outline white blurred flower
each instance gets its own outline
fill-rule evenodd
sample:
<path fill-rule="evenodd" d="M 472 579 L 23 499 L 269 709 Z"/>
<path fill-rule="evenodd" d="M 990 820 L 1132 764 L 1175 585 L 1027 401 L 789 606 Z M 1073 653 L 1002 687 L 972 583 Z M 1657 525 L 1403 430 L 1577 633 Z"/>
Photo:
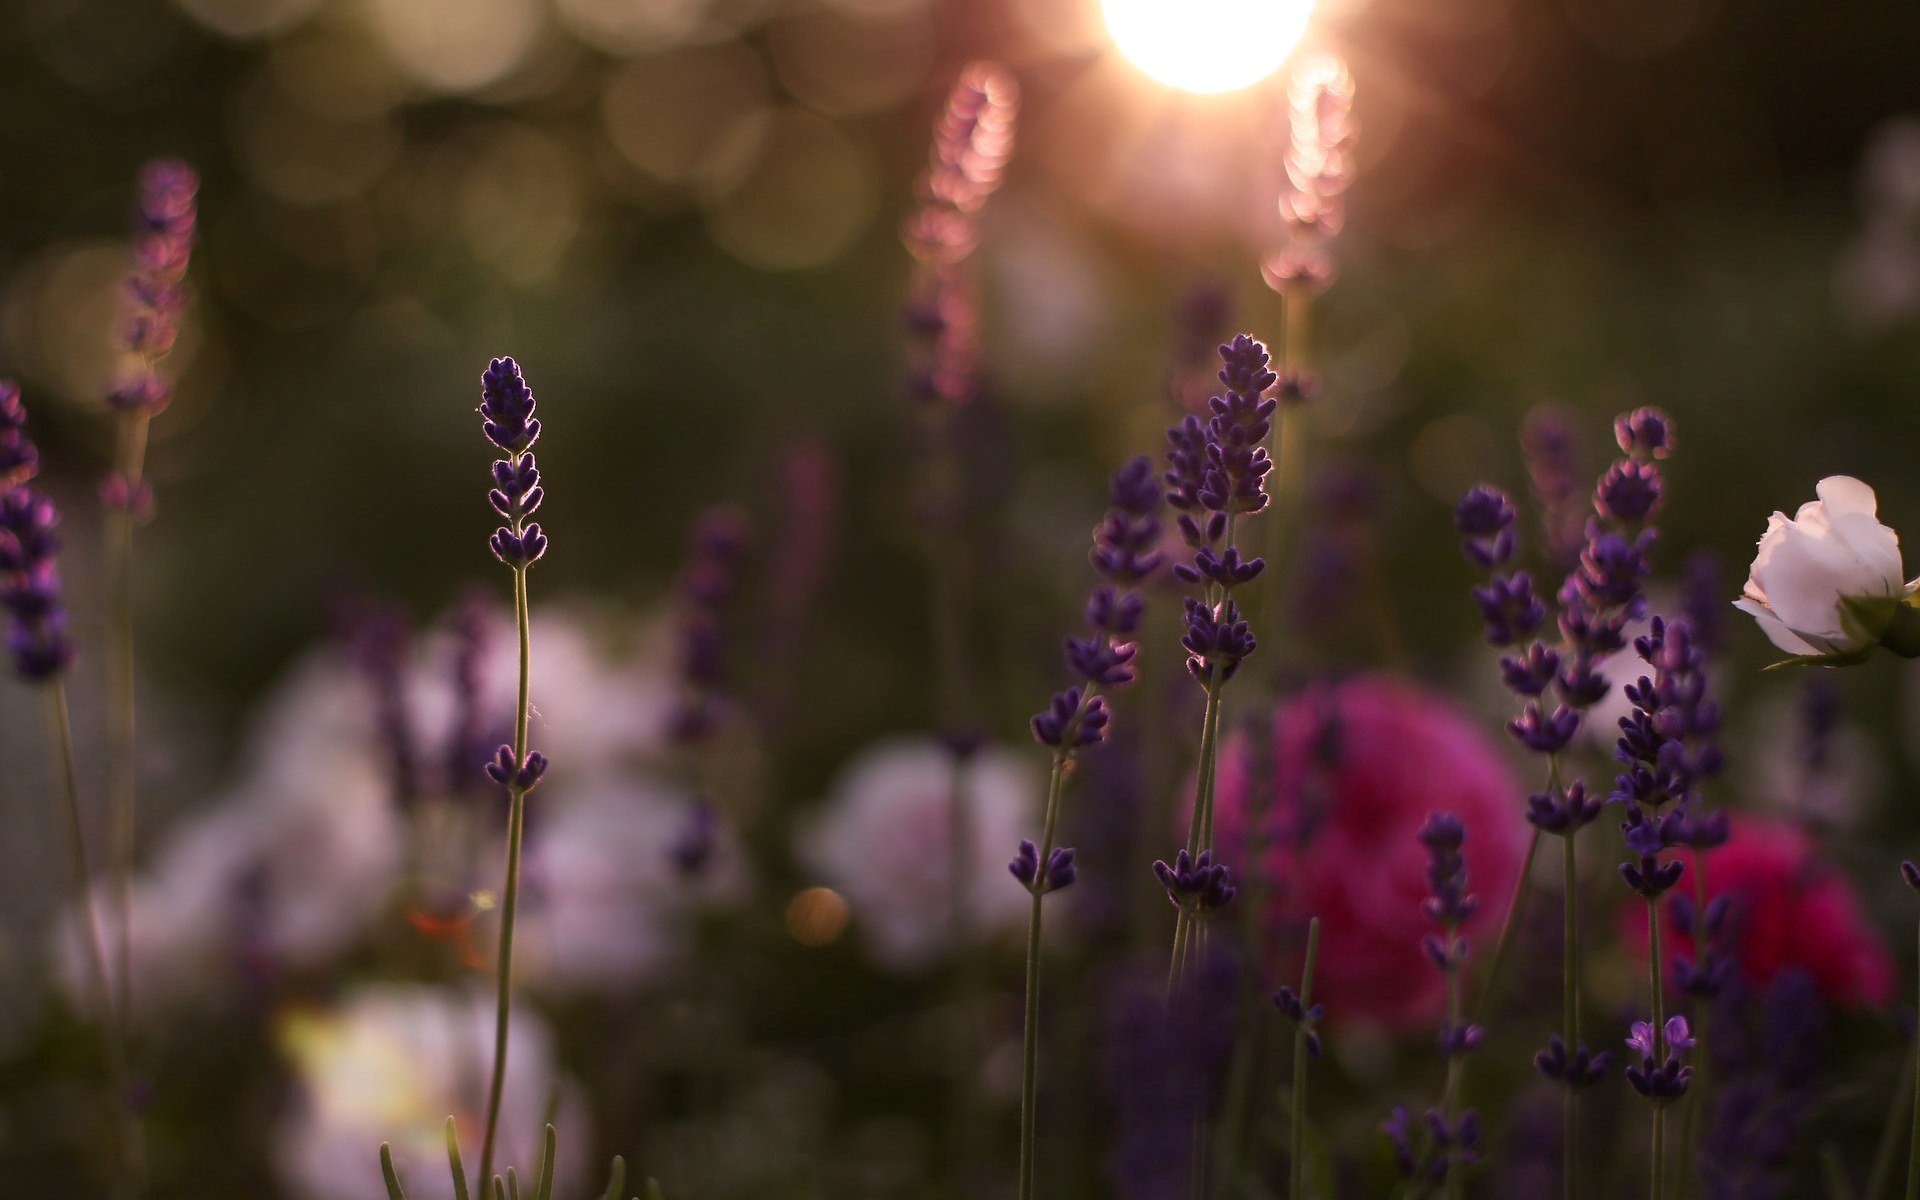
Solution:
<path fill-rule="evenodd" d="M 1734 605 L 1754 617 L 1771 642 L 1792 655 L 1843 656 L 1863 654 L 1883 637 L 1902 600 L 1915 589 L 1904 582 L 1897 533 L 1877 520 L 1875 494 L 1865 483 L 1847 476 L 1829 476 L 1816 485 L 1817 500 L 1803 505 L 1793 519 L 1775 511 L 1759 544 L 1742 597 Z"/>
<path fill-rule="evenodd" d="M 949 950 L 952 883 L 948 813 L 954 772 L 952 753 L 933 739 L 894 739 L 867 748 L 841 770 L 824 811 L 801 834 L 797 850 L 802 861 L 845 897 L 876 959 L 902 970 L 924 966 Z M 998 748 L 976 752 L 966 769 L 965 797 L 971 858 L 966 883 L 971 927 L 983 936 L 1022 925 L 1031 898 L 1008 874 L 1007 865 L 1021 837 L 1031 835 L 1039 815 L 1039 783 L 1029 759 Z"/>
<path fill-rule="evenodd" d="M 710 858 L 697 872 L 685 872 L 674 860 L 674 851 L 696 817 L 688 797 L 633 778 L 617 784 L 570 789 L 564 797 L 541 790 L 536 798 L 552 806 L 531 820 L 516 938 L 516 970 L 529 986 L 560 994 L 579 992 L 621 993 L 657 979 L 684 950 L 695 912 L 702 903 L 736 898 L 745 888 L 744 860 L 724 819 L 716 819 Z"/>
<path fill-rule="evenodd" d="M 491 1069 L 495 1014 L 493 997 L 480 991 L 454 991 L 421 985 L 378 985 L 355 990 L 331 1011 L 292 1011 L 281 1018 L 278 1038 L 293 1067 L 295 1093 L 275 1132 L 274 1167 L 290 1193 L 308 1200 L 363 1200 L 385 1194 L 377 1154 L 380 1143 L 390 1142 L 397 1170 L 411 1200 L 444 1200 L 453 1196 L 444 1138 L 444 1120 L 454 1116 L 467 1172 L 476 1172 L 483 1133 L 485 1092 Z M 556 1191 L 571 1194 L 596 1172 L 583 1158 L 587 1124 L 579 1094 L 560 1077 L 550 1030 L 523 1004 L 513 1009 L 495 1171 L 511 1165 L 523 1181 L 534 1177 L 547 1105 L 558 1094 Z"/>
<path fill-rule="evenodd" d="M 384 776 L 369 755 L 342 754 L 323 772 L 277 780 L 254 779 L 166 837 L 150 869 L 135 884 L 130 897 L 133 988 L 140 1015 L 151 1015 L 186 1001 L 209 1000 L 250 971 L 313 968 L 350 948 L 387 900 L 400 868 L 400 822 L 389 804 Z M 89 1001 L 78 921 L 70 910 L 55 932 L 59 977 L 77 1002 Z M 109 950 L 119 944 L 117 916 L 107 884 L 96 885 L 95 905 Z M 117 967 L 117 954 L 108 953 L 109 969 Z"/>

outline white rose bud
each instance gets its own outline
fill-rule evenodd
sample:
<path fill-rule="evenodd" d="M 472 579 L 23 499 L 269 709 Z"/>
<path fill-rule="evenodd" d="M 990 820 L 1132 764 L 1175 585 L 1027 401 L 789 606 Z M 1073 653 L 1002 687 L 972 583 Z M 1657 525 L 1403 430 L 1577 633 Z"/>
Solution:
<path fill-rule="evenodd" d="M 1803 505 L 1792 519 L 1775 511 L 1760 542 L 1742 596 L 1734 605 L 1753 616 L 1773 644 L 1800 660 L 1861 661 L 1879 644 L 1911 658 L 1920 654 L 1920 613 L 1904 602 L 1920 584 L 1904 582 L 1897 533 L 1877 520 L 1875 494 L 1869 486 L 1849 476 L 1830 476 L 1816 486 L 1817 500 Z"/>

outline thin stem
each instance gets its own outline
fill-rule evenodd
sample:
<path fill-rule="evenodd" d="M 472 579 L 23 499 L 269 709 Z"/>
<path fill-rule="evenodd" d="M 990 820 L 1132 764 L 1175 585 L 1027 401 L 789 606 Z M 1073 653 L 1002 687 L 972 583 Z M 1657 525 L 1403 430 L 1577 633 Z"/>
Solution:
<path fill-rule="evenodd" d="M 1037 1072 L 1040 951 L 1047 864 L 1052 848 L 1070 752 L 1063 748 L 1055 751 L 1049 781 L 1038 867 L 1033 881 L 1026 955 L 1026 980 L 1023 1039 L 1023 1065 L 1018 1190 L 1019 1200 L 1030 1200 L 1034 1197 L 1037 1154 Z M 1074 723 L 1069 723 L 1069 736 Z"/>
<path fill-rule="evenodd" d="M 1222 683 L 1217 677 L 1217 668 L 1210 668 L 1206 688 L 1206 700 L 1203 720 L 1202 737 L 1199 753 L 1195 804 L 1190 818 L 1187 847 L 1190 856 L 1195 856 L 1211 843 L 1213 797 L 1217 742 L 1221 703 L 1220 694 Z"/>
<path fill-rule="evenodd" d="M 1661 1062 L 1664 1050 L 1664 999 L 1662 979 L 1663 974 L 1659 908 L 1656 900 L 1648 898 L 1649 937 L 1649 975 L 1653 1017 L 1651 1039 L 1654 1062 Z M 1666 1104 L 1656 1101 L 1653 1109 L 1650 1190 L 1651 1200 L 1660 1200 L 1664 1194 L 1665 1126 Z"/>
<path fill-rule="evenodd" d="M 1579 1044 L 1578 878 L 1576 842 L 1577 826 L 1565 830 L 1562 839 L 1564 844 L 1563 1023 L 1565 1046 L 1571 1055 Z M 1578 1089 L 1570 1078 L 1565 1089 L 1563 1120 L 1563 1194 L 1566 1200 L 1576 1200 L 1578 1192 Z"/>
<path fill-rule="evenodd" d="M 118 920 L 117 957 L 118 1010 L 130 1017 L 132 1010 L 131 892 L 136 850 L 136 707 L 135 634 L 133 608 L 134 532 L 133 491 L 143 474 L 150 419 L 144 411 L 124 414 L 117 427 L 115 471 L 127 487 L 129 496 L 109 510 L 105 524 L 108 625 L 106 662 L 108 679 L 109 861 Z"/>
<path fill-rule="evenodd" d="M 142 1157 L 138 1124 L 130 1106 L 132 1101 L 125 1047 L 126 1023 L 114 1000 L 105 946 L 92 889 L 92 874 L 80 806 L 74 742 L 64 682 L 55 677 L 45 688 L 68 837 L 78 895 L 89 975 L 100 1011 L 101 1029 L 113 1095 L 110 1107 L 120 1134 L 123 1171 L 122 1189 L 129 1193 L 136 1191 Z"/>
<path fill-rule="evenodd" d="M 1523 909 L 1531 888 L 1532 871 L 1542 838 L 1540 830 L 1536 826 L 1533 830 L 1481 990 L 1474 1012 L 1473 1023 L 1480 1023 L 1484 1018 L 1494 995 Z"/>
<path fill-rule="evenodd" d="M 1920 1057 L 1915 1057 L 1914 1102 L 1910 1142 L 1909 1165 L 1906 1192 L 1907 1200 L 1920 1200 Z"/>
<path fill-rule="evenodd" d="M 1293 1081 L 1289 1151 L 1291 1156 L 1289 1200 L 1305 1200 L 1305 1142 L 1304 1137 L 1308 1079 L 1308 1055 L 1307 1044 L 1308 1022 L 1312 1004 L 1312 991 L 1320 934 L 1320 922 L 1317 916 L 1309 921 L 1307 945 L 1299 999 L 1303 1018 L 1296 1026 L 1293 1051 Z"/>
<path fill-rule="evenodd" d="M 1455 1120 L 1462 1067 L 1464 1056 L 1456 1051 L 1450 1054 L 1443 1093 L 1442 1114 L 1446 1127 L 1450 1132 L 1457 1128 Z M 1449 969 L 1447 980 L 1447 1028 L 1455 1032 L 1459 1029 L 1462 1010 L 1460 975 L 1460 967 Z M 1462 1192 L 1463 1181 L 1459 1162 L 1449 1163 L 1445 1178 L 1444 1191 L 1449 1200 L 1458 1200 Z M 1449 927 L 1447 938 L 1448 958 L 1453 958 L 1455 942 L 1455 930 Z"/>
<path fill-rule="evenodd" d="M 972 756 L 958 749 L 950 755 L 951 776 L 947 810 L 949 846 L 950 925 L 949 930 L 954 966 L 953 988 L 958 1020 L 949 1103 L 949 1145 L 956 1195 L 964 1185 L 967 1164 L 971 1162 L 974 1059 L 978 1042 L 975 1025 L 981 987 L 979 957 L 972 952 L 970 871 L 976 857 L 965 794 Z"/>
<path fill-rule="evenodd" d="M 1889 1106 L 1861 1200 L 1879 1200 L 1892 1178 L 1897 1147 L 1897 1138 L 1903 1123 L 1902 1113 L 1920 1092 L 1916 1085 L 1916 1076 L 1920 1074 L 1920 1036 L 1910 1040 L 1906 1058 L 1899 1075 L 1893 1099 Z"/>
<path fill-rule="evenodd" d="M 479 1179 L 491 1179 L 499 1113 L 507 1059 L 512 977 L 511 966 L 526 792 L 522 787 L 509 786 L 510 808 L 497 963 L 497 1004 L 493 1070 L 489 1090 Z M 514 569 L 514 596 L 519 648 L 519 671 L 513 749 L 516 772 L 527 756 L 530 660 L 530 628 L 526 565 Z"/>

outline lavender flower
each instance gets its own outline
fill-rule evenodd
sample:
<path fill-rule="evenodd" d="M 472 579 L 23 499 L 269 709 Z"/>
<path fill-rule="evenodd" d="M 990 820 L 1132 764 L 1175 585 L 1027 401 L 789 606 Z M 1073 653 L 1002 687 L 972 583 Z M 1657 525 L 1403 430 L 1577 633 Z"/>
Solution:
<path fill-rule="evenodd" d="M 1539 406 L 1529 411 L 1522 424 L 1520 438 L 1532 492 L 1544 537 L 1544 548 L 1552 564 L 1561 571 L 1571 567 L 1584 541 L 1584 488 L 1581 465 L 1581 437 L 1572 415 L 1558 406 Z"/>
<path fill-rule="evenodd" d="M 1787 1200 L 1793 1193 L 1795 1167 L 1806 1158 L 1801 1132 L 1817 1103 L 1820 1068 L 1827 1057 L 1823 1043 L 1826 1014 L 1813 980 L 1802 972 L 1788 969 L 1777 976 L 1763 997 L 1738 987 L 1728 990 L 1716 1004 L 1710 1053 L 1717 1084 L 1697 1157 L 1699 1175 L 1707 1200 Z"/>
<path fill-rule="evenodd" d="M 1627 1080 L 1640 1094 L 1658 1105 L 1664 1105 L 1684 1094 L 1691 1080 L 1692 1069 L 1685 1061 L 1685 1056 L 1694 1044 L 1686 1017 L 1677 1015 L 1666 1020 L 1657 1036 L 1652 1022 L 1635 1021 L 1626 1044 L 1639 1054 L 1639 1062 L 1626 1067 Z"/>
<path fill-rule="evenodd" d="M 377 722 L 388 757 L 396 804 L 404 811 L 417 803 L 424 791 L 413 726 L 405 695 L 405 671 L 412 640 L 403 611 L 393 605 L 372 605 L 350 616 L 347 632 L 349 650 L 372 692 Z"/>
<path fill-rule="evenodd" d="M 1344 225 L 1345 209 L 1343 196 L 1353 173 L 1353 145 L 1358 128 L 1352 118 L 1353 80 L 1344 63 L 1331 54 L 1321 53 L 1308 58 L 1296 69 L 1289 83 L 1290 144 L 1285 163 L 1289 187 L 1280 198 L 1279 207 L 1286 233 L 1284 245 L 1262 265 L 1268 284 L 1279 291 L 1315 294 L 1330 284 L 1336 272 L 1329 245 Z"/>
<path fill-rule="evenodd" d="M 172 349 L 187 296 L 182 283 L 195 239 L 197 176 L 187 164 L 176 160 L 158 160 L 141 169 L 132 269 L 125 286 L 127 312 L 122 329 L 123 346 L 139 361 L 137 369 L 122 377 L 107 397 L 109 405 L 123 412 L 151 416 L 165 408 L 171 398 L 171 388 L 154 365 Z"/>
<path fill-rule="evenodd" d="M 1231 869 L 1226 864 L 1213 862 L 1211 852 L 1203 850 L 1196 856 L 1191 856 L 1183 849 L 1176 853 L 1173 864 L 1157 859 L 1152 867 L 1174 907 L 1183 911 L 1208 912 L 1225 907 L 1237 894 Z"/>
<path fill-rule="evenodd" d="M 969 261 L 978 241 L 977 215 L 997 188 L 1012 151 L 1019 93 L 1013 78 L 993 63 L 975 63 L 961 73 L 935 126 L 929 168 L 920 180 L 920 206 L 904 225 L 903 238 L 918 264 L 905 315 L 906 328 L 919 347 L 910 391 L 920 399 L 947 406 L 963 405 L 973 399 L 977 388 L 976 305 Z"/>
<path fill-rule="evenodd" d="M 679 580 L 677 664 L 681 688 L 678 706 L 670 721 L 671 737 L 683 746 L 692 746 L 713 738 L 733 704 L 727 661 L 724 615 L 737 587 L 738 575 L 748 539 L 749 525 L 744 511 L 730 505 L 708 509 L 693 522 L 688 541 L 688 560 Z"/>
<path fill-rule="evenodd" d="M 1024 1026 L 1019 1185 L 1020 1200 L 1031 1200 L 1034 1193 L 1037 1147 L 1038 972 L 1044 896 L 1074 883 L 1076 872 L 1073 849 L 1055 846 L 1063 787 L 1076 750 L 1104 739 L 1111 714 L 1099 689 L 1123 686 L 1134 678 L 1135 644 L 1128 639 L 1139 627 L 1145 603 L 1132 588 L 1159 568 L 1159 555 L 1151 549 L 1159 538 L 1159 495 L 1149 461 L 1139 457 L 1120 468 L 1111 479 L 1109 511 L 1094 531 L 1089 560 L 1103 581 L 1092 590 L 1085 612 L 1089 633 L 1065 640 L 1065 659 L 1077 683 L 1054 695 L 1047 709 L 1031 718 L 1034 738 L 1054 751 L 1041 837 L 1037 842 L 1022 840 L 1009 872 L 1031 894 Z"/>
<path fill-rule="evenodd" d="M 57 678 L 71 665 L 75 650 L 66 630 L 66 618 L 56 557 L 59 549 L 57 508 L 30 483 L 38 469 L 38 451 L 26 433 L 26 412 L 16 384 L 0 380 L 0 607 L 10 616 L 5 646 L 20 677 L 36 684 Z"/>

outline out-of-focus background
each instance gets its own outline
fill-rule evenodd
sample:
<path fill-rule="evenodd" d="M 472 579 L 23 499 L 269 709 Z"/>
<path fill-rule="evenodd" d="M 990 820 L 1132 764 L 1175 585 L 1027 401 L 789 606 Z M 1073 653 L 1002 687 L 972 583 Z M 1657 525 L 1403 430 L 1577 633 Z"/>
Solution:
<path fill-rule="evenodd" d="M 517 355 L 541 403 L 550 554 L 533 574 L 556 768 L 590 796 L 545 827 L 551 934 L 533 953 L 550 991 L 529 1007 L 525 1124 L 555 1095 L 579 1164 L 621 1149 L 688 1195 L 927 1196 L 948 1173 L 941 959 L 855 894 L 872 871 L 830 822 L 861 788 L 941 794 L 939 751 L 921 740 L 937 728 L 926 598 L 922 425 L 906 391 L 901 308 L 912 266 L 899 238 L 945 89 L 970 60 L 1004 63 L 1022 90 L 1017 151 L 981 225 L 982 396 L 960 427 L 981 551 L 973 617 L 988 786 L 1011 796 L 988 858 L 1032 827 L 1026 716 L 1058 682 L 1056 639 L 1077 618 L 1085 541 L 1115 464 L 1158 447 L 1179 311 L 1213 296 L 1231 329 L 1276 337 L 1280 307 L 1258 267 L 1279 236 L 1286 74 L 1215 96 L 1163 85 L 1119 55 L 1091 0 L 40 0 L 0 11 L 0 365 L 29 398 L 49 489 L 66 505 L 82 738 L 101 727 L 95 486 L 112 446 L 108 390 L 134 174 L 150 157 L 182 156 L 204 179 L 175 401 L 155 427 L 150 462 L 158 509 L 138 548 L 145 847 L 155 914 L 148 1054 L 159 1196 L 364 1196 L 377 1130 L 449 1108 L 464 974 L 444 929 L 383 900 L 399 838 L 380 791 L 349 641 L 372 609 L 411 629 L 420 725 L 445 716 L 444 671 L 473 587 L 506 588 L 490 556 L 476 377 L 491 354 Z M 1920 128 L 1920 6 L 1678 0 L 1324 0 L 1307 35 L 1348 62 L 1360 135 L 1337 281 L 1315 307 L 1312 350 L 1325 395 L 1309 419 L 1309 522 L 1356 521 L 1365 604 L 1303 614 L 1296 675 L 1388 666 L 1432 682 L 1498 726 L 1447 507 L 1480 477 L 1526 490 L 1516 430 L 1539 405 L 1560 406 L 1604 466 L 1611 413 L 1654 402 L 1677 419 L 1659 564 L 1669 592 L 1689 551 L 1716 555 L 1731 598 L 1765 517 L 1839 471 L 1872 481 L 1893 526 L 1920 529 Z M 0 688 L 0 1191 L 87 1195 L 88 1041 L 47 960 L 72 885 L 59 867 L 35 700 Z M 754 528 L 732 652 L 760 725 L 746 768 L 762 808 L 701 908 L 653 857 L 686 823 L 659 732 L 670 684 L 672 587 L 695 512 L 735 502 Z M 1908 914 L 1875 847 L 1911 840 L 1917 680 L 1883 662 L 1832 681 L 1850 751 L 1829 824 L 1884 933 L 1901 946 Z M 1757 809 L 1794 790 L 1767 756 L 1809 700 L 1746 622 L 1727 630 L 1729 802 Z M 1017 960 L 985 950 L 980 1153 L 1003 1156 Z M 1095 1102 L 1063 1104 L 1075 1194 L 1107 1194 Z M 1054 985 L 1088 1075 L 1101 1073 L 1091 965 Z M 1870 1146 L 1878 1099 L 1841 1090 L 1835 1141 Z M 1382 1036 L 1348 1081 L 1391 1078 L 1403 1051 Z M 302 794 L 291 829 L 247 814 Z M 1153 898 L 1143 863 L 1112 866 Z"/>

